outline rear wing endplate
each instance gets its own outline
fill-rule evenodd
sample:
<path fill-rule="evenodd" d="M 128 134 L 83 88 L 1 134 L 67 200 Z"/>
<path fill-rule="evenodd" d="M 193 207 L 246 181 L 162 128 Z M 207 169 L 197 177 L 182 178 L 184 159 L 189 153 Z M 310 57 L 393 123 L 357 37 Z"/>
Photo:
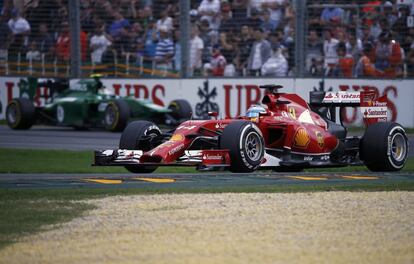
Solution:
<path fill-rule="evenodd" d="M 335 117 L 335 110 L 338 106 L 339 108 L 348 107 L 359 107 L 365 124 L 368 125 L 378 122 L 386 122 L 388 117 L 387 99 L 386 95 L 379 97 L 377 92 L 375 91 L 348 92 L 342 91 L 335 92 L 329 91 L 330 92 L 310 91 L 310 106 L 315 107 L 325 107 L 329 108 L 331 113 L 331 117 Z"/>

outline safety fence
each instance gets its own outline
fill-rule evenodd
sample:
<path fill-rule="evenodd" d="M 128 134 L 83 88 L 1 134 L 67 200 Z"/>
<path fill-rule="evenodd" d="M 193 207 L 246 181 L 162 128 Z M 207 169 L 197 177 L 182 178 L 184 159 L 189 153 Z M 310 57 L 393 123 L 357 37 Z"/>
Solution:
<path fill-rule="evenodd" d="M 191 0 L 169 1 L 161 0 L 139 1 L 80 0 L 40 1 L 16 1 L 6 0 L 3 4 L 0 20 L 0 75 L 26 75 L 52 77 L 85 77 L 97 72 L 110 77 L 180 77 L 256 77 L 260 76 L 281 77 L 293 77 L 388 78 L 409 78 L 414 76 L 414 33 L 413 0 L 374 1 L 349 0 L 269 0 L 255 1 L 233 0 Z M 76 42 L 70 41 L 75 36 Z"/>

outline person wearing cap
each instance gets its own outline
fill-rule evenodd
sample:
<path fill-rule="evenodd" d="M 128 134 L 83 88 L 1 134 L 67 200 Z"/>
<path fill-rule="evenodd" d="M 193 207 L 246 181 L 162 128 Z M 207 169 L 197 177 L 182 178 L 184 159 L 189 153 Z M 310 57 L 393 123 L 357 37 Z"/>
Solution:
<path fill-rule="evenodd" d="M 206 63 L 204 66 L 205 74 L 207 76 L 211 75 L 214 76 L 223 76 L 224 72 L 227 62 L 223 55 L 221 53 L 220 47 L 217 43 L 213 46 L 212 53 L 212 57 L 210 63 Z"/>
<path fill-rule="evenodd" d="M 372 62 L 373 53 L 373 49 L 374 49 L 372 44 L 368 42 L 369 43 L 365 43 L 363 49 L 363 53 L 361 57 L 357 63 L 355 69 L 355 76 L 358 77 L 380 77 L 384 76 L 384 72 L 375 68 L 375 66 Z"/>
<path fill-rule="evenodd" d="M 169 32 L 167 27 L 163 26 L 159 28 L 159 38 L 156 47 L 154 60 L 156 64 L 156 68 L 162 70 L 172 70 L 172 62 L 174 54 L 174 45 L 173 41 L 169 38 Z"/>
<path fill-rule="evenodd" d="M 263 76 L 282 77 L 286 77 L 288 72 L 288 63 L 286 59 L 283 55 L 282 50 L 280 44 L 278 44 L 272 47 L 272 54 L 270 58 L 265 62 L 261 68 L 261 75 Z"/>
<path fill-rule="evenodd" d="M 198 11 L 195 9 L 191 9 L 189 13 L 190 17 L 190 21 L 192 24 L 197 22 L 198 18 L 199 18 L 198 15 Z"/>
<path fill-rule="evenodd" d="M 10 44 L 8 54 L 10 59 L 16 59 L 19 53 L 23 51 L 28 45 L 28 36 L 31 30 L 30 24 L 26 19 L 22 17 L 17 9 L 13 9 L 11 13 L 12 17 L 10 19 L 7 24 L 9 29 L 12 33 L 13 37 Z"/>
<path fill-rule="evenodd" d="M 262 65 L 266 62 L 271 55 L 271 46 L 269 42 L 265 39 L 264 38 L 264 33 L 262 29 L 258 28 L 259 29 L 255 29 L 254 34 L 255 41 L 253 44 L 249 57 L 247 65 L 247 69 L 248 69 L 251 76 L 256 76 L 260 74 Z"/>
<path fill-rule="evenodd" d="M 402 63 L 402 54 L 400 44 L 396 41 L 392 39 L 392 35 L 390 31 L 385 31 L 380 34 L 379 39 L 375 48 L 375 56 L 376 54 L 375 64 L 376 68 L 384 72 L 387 77 L 395 78 L 400 67 Z"/>

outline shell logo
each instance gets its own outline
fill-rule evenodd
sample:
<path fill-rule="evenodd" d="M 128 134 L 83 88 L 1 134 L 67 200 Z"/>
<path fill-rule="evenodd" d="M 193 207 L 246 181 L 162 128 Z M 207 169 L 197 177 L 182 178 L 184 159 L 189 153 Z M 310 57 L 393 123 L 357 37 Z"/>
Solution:
<path fill-rule="evenodd" d="M 181 134 L 175 134 L 171 137 L 170 141 L 182 141 L 184 140 L 184 136 Z"/>
<path fill-rule="evenodd" d="M 321 132 L 317 132 L 315 133 L 316 135 L 318 144 L 320 148 L 323 148 L 324 146 L 324 140 L 323 136 Z"/>
<path fill-rule="evenodd" d="M 303 128 L 299 128 L 296 132 L 294 138 L 294 146 L 300 148 L 306 148 L 308 145 L 310 141 L 309 135 L 308 135 L 307 131 Z"/>

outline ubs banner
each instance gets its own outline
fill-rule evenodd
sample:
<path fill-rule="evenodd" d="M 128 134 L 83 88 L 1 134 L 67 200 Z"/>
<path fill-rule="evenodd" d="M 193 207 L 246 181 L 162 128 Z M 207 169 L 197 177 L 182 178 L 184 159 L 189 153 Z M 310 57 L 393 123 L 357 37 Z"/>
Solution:
<path fill-rule="evenodd" d="M 400 80 L 324 79 L 236 79 L 230 79 L 102 79 L 103 84 L 109 92 L 122 96 L 133 96 L 137 98 L 149 99 L 158 104 L 166 106 L 171 101 L 175 99 L 187 99 L 192 105 L 195 117 L 203 119 L 208 111 L 218 111 L 222 117 L 233 117 L 244 114 L 250 105 L 259 103 L 264 93 L 258 86 L 262 84 L 279 84 L 283 86 L 282 92 L 291 93 L 296 93 L 308 100 L 310 90 L 339 91 L 360 91 L 365 89 L 376 90 L 379 96 L 388 95 L 389 115 L 390 120 L 398 122 L 407 127 L 414 127 L 414 80 Z M 19 86 L 20 78 L 10 78 L 0 77 L 0 94 L 1 102 L 0 119 L 4 119 L 7 102 L 13 98 L 19 96 Z M 359 111 L 351 108 L 344 112 L 344 122 L 353 125 L 361 125 L 362 117 Z M 43 105 L 48 94 L 47 88 L 40 88 L 35 97 L 35 105 Z M 77 80 L 71 80 L 71 86 L 76 86 Z"/>

